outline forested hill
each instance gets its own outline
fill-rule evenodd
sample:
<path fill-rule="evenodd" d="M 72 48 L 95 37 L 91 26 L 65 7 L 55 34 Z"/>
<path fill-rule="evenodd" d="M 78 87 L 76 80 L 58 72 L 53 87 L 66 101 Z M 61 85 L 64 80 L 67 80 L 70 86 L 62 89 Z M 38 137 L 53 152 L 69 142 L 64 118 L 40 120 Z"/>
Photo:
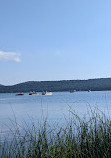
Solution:
<path fill-rule="evenodd" d="M 54 92 L 55 91 L 68 91 L 72 90 L 81 91 L 86 91 L 90 89 L 90 90 L 94 91 L 98 90 L 96 91 L 107 90 L 111 90 L 111 78 L 100 78 L 102 79 L 97 79 L 81 80 L 70 80 L 54 81 L 31 81 L 18 84 L 11 86 L 6 86 L 0 85 L 0 93 L 12 93 L 25 92 L 36 91 L 40 92 L 45 90 Z"/>

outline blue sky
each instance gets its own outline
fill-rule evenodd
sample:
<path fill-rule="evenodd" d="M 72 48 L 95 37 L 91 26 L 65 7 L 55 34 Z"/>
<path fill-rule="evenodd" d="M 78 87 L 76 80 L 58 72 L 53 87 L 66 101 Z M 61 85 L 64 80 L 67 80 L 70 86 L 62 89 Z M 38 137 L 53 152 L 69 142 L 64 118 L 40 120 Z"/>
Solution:
<path fill-rule="evenodd" d="M 106 1 L 102 0 L 18 0 L 0 0 L 0 84 L 10 85 L 26 81 L 33 81 L 77 79 L 99 78 L 104 77 L 111 77 L 111 1 L 109 0 Z"/>

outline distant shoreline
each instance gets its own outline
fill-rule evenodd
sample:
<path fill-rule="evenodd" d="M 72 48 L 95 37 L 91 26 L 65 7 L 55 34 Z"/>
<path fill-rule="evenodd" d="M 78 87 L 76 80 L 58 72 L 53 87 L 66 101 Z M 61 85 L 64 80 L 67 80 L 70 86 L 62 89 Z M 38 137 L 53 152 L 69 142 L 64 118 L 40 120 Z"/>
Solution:
<path fill-rule="evenodd" d="M 87 90 L 96 91 L 102 91 L 111 90 L 111 78 L 100 78 L 98 79 L 79 80 L 69 80 L 53 81 L 31 81 L 20 83 L 15 85 L 9 86 L 0 85 L 0 93 L 22 93 L 33 91 L 39 92 L 46 91 L 53 92 L 57 92 L 74 91 L 72 90 L 79 91 L 89 91 Z"/>

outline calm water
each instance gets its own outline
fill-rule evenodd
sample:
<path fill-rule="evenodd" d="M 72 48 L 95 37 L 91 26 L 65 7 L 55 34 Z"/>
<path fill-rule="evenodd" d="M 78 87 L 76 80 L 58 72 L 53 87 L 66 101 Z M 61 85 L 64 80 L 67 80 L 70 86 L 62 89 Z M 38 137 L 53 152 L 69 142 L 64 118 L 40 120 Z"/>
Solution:
<path fill-rule="evenodd" d="M 9 126 L 10 127 L 11 127 L 10 123 L 10 119 L 13 120 L 16 118 L 17 122 L 21 124 L 24 122 L 28 122 L 28 123 L 32 121 L 37 122 L 42 120 L 47 117 L 48 121 L 51 126 L 56 122 L 60 122 L 64 123 L 64 118 L 69 118 L 70 114 L 69 109 L 71 108 L 74 110 L 81 116 L 86 113 L 87 113 L 87 109 L 89 105 L 93 108 L 93 107 L 97 107 L 101 110 L 110 115 L 111 113 L 111 91 L 95 91 L 93 92 L 77 92 L 73 93 L 65 92 L 54 92 L 53 95 L 49 96 L 42 96 L 40 92 L 39 95 L 37 95 L 29 96 L 27 92 L 24 96 L 15 96 L 15 94 L 0 94 L 0 129 L 2 132 L 6 132 Z"/>

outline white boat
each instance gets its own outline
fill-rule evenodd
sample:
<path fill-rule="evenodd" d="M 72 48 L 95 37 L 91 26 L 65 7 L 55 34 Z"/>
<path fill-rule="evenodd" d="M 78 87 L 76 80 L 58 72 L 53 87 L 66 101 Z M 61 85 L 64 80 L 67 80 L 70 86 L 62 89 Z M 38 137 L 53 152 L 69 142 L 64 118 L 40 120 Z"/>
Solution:
<path fill-rule="evenodd" d="M 37 92 L 33 91 L 34 92 L 30 92 L 29 95 L 37 95 Z"/>
<path fill-rule="evenodd" d="M 43 91 L 42 94 L 43 95 L 52 95 L 52 92 Z"/>

